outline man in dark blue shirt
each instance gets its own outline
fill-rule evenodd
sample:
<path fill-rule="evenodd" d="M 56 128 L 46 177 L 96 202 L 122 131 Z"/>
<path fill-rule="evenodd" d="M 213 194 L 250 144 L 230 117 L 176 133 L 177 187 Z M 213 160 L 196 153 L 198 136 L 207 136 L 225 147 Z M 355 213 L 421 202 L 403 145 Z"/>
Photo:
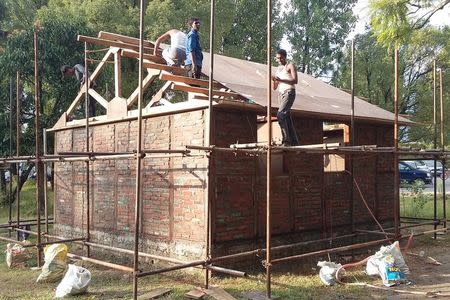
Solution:
<path fill-rule="evenodd" d="M 186 56 L 187 58 L 185 62 L 185 66 L 188 71 L 188 76 L 195 78 L 200 78 L 202 66 L 203 56 L 202 50 L 200 44 L 199 35 L 198 31 L 200 27 L 200 23 L 199 19 L 195 18 L 191 18 L 188 23 L 188 24 L 191 29 L 187 36 L 186 43 Z"/>

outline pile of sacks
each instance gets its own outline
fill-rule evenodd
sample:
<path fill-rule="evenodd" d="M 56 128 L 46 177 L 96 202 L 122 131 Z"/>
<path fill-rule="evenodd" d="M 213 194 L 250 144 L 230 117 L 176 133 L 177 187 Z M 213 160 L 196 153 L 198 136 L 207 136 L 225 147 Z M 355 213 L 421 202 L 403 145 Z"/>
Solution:
<path fill-rule="evenodd" d="M 388 287 L 402 283 L 408 283 L 407 276 L 411 272 L 406 264 L 400 249 L 399 242 L 397 241 L 388 246 L 382 246 L 379 251 L 367 259 L 366 273 L 371 276 L 377 275 L 381 277 L 384 285 Z M 346 265 L 337 264 L 333 262 L 321 261 L 317 265 L 321 268 L 319 272 L 319 276 L 322 282 L 326 285 L 333 285 L 336 281 L 336 273 L 338 273 L 341 268 L 345 269 Z"/>
<path fill-rule="evenodd" d="M 67 257 L 68 249 L 65 244 L 53 244 L 45 247 L 44 250 L 44 264 L 40 273 L 36 281 L 38 283 L 50 283 L 60 281 L 56 289 L 55 298 L 60 298 L 71 295 L 75 295 L 85 293 L 91 281 L 91 275 L 90 271 L 82 267 L 71 264 L 67 264 Z M 19 244 L 7 244 L 6 255 L 6 261 L 9 268 L 25 268 L 32 257 L 31 251 Z"/>

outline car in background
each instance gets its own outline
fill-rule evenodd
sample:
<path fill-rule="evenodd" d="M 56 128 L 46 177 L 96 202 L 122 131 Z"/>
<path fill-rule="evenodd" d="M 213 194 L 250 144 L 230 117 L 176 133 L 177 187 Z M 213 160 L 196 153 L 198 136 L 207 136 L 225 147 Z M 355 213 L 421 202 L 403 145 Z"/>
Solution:
<path fill-rule="evenodd" d="M 444 178 L 447 179 L 448 177 L 448 171 L 446 168 L 443 172 L 443 166 L 441 162 L 442 161 L 436 161 L 436 175 L 442 179 L 444 174 Z M 434 160 L 425 160 L 421 161 L 423 162 L 430 168 L 430 172 L 433 178 L 434 176 L 435 171 L 434 166 Z"/>
<path fill-rule="evenodd" d="M 426 184 L 431 184 L 432 182 L 432 177 L 430 172 L 418 169 L 414 166 L 404 161 L 400 161 L 398 167 L 399 167 L 400 179 L 401 182 L 413 183 L 419 181 L 420 181 Z"/>
<path fill-rule="evenodd" d="M 432 167 L 431 169 L 423 160 L 406 160 L 402 162 L 404 162 L 411 166 L 415 167 L 414 168 L 428 172 L 430 172 L 432 175 L 431 171 Z"/>

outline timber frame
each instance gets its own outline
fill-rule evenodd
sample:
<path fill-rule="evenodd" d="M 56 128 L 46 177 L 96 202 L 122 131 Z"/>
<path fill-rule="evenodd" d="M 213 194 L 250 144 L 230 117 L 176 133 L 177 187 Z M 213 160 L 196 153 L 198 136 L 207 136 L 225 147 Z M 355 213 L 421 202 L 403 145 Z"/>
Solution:
<path fill-rule="evenodd" d="M 108 47 L 106 53 L 89 77 L 89 82 L 95 81 L 108 63 L 114 64 L 114 95 L 113 99 L 109 101 L 93 88 L 88 89 L 89 96 L 106 110 L 106 119 L 118 119 L 127 117 L 129 112 L 138 99 L 139 86 L 129 96 L 125 98 L 122 92 L 122 57 L 131 58 L 139 60 L 139 39 L 113 33 L 100 31 L 97 38 L 81 35 L 78 36 L 78 41 L 98 46 Z M 197 79 L 187 77 L 187 72 L 184 68 L 166 65 L 164 59 L 160 56 L 147 53 L 153 53 L 154 47 L 154 43 L 150 41 L 144 41 L 143 67 L 145 68 L 147 73 L 144 78 L 142 84 L 142 89 L 144 93 L 152 84 L 157 78 L 166 82 L 152 97 L 145 109 L 152 107 L 162 99 L 166 91 L 170 89 L 186 92 L 193 95 L 192 99 L 208 100 L 208 90 L 209 80 Z M 213 83 L 213 98 L 216 100 L 236 100 L 247 101 L 247 98 L 227 88 L 215 80 Z M 67 110 L 61 117 L 58 122 L 58 126 L 64 126 L 68 120 L 79 106 L 84 98 L 86 91 L 86 87 L 84 84 L 75 98 Z M 161 49 L 157 51 L 161 54 Z"/>

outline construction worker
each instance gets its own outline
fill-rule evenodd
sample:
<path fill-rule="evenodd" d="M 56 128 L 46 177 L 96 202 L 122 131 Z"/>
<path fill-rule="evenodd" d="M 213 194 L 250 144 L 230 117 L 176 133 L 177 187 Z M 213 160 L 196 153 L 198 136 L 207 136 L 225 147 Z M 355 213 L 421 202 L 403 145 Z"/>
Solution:
<path fill-rule="evenodd" d="M 163 50 L 162 55 L 166 62 L 170 66 L 179 66 L 183 64 L 186 58 L 186 34 L 179 30 L 175 29 L 171 29 L 156 39 L 153 55 L 157 55 L 157 50 L 160 44 L 170 38 L 171 44 L 170 46 Z"/>
<path fill-rule="evenodd" d="M 186 56 L 187 58 L 185 62 L 186 69 L 188 70 L 188 76 L 199 79 L 201 75 L 203 56 L 202 49 L 200 45 L 199 34 L 198 32 L 200 27 L 200 23 L 199 19 L 195 18 L 191 18 L 188 22 L 189 28 L 190 26 L 190 31 L 187 36 L 186 45 Z"/>
<path fill-rule="evenodd" d="M 272 86 L 274 90 L 278 89 L 279 97 L 279 108 L 277 114 L 277 118 L 282 134 L 282 146 L 294 146 L 299 145 L 299 143 L 293 122 L 291 116 L 291 108 L 294 102 L 296 95 L 295 86 L 298 82 L 297 70 L 294 64 L 287 62 L 287 54 L 285 50 L 279 49 L 276 53 L 276 60 L 279 65 L 276 74 L 272 76 Z"/>
<path fill-rule="evenodd" d="M 60 70 L 65 77 L 70 77 L 75 76 L 80 86 L 79 85 L 80 90 L 83 86 L 85 82 L 85 68 L 84 66 L 80 64 L 76 64 L 75 66 L 71 67 L 67 65 L 62 66 Z M 90 98 L 89 105 L 89 115 L 90 117 L 95 116 L 96 112 L 95 101 L 91 101 L 91 99 Z M 95 81 L 91 81 L 93 82 L 90 82 L 90 87 L 95 88 L 96 88 L 97 85 Z"/>

